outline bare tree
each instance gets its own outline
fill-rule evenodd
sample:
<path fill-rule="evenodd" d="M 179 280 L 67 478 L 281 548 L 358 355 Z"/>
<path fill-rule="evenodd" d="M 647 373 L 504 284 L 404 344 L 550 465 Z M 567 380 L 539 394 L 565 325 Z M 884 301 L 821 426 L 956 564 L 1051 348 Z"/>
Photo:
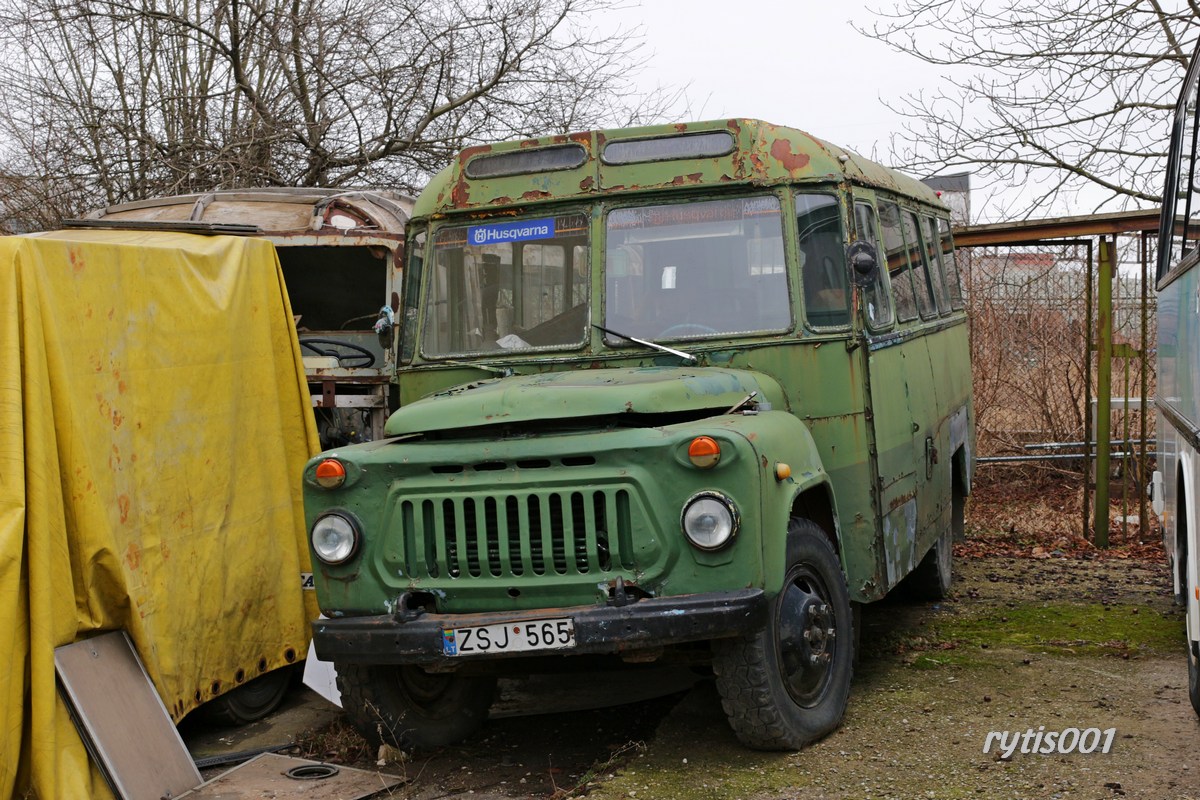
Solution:
<path fill-rule="evenodd" d="M 636 94 L 631 80 L 640 66 L 640 40 L 627 30 L 603 35 L 586 24 L 618 0 L 196 0 L 0 0 L 0 164 L 3 211 L 0 222 L 11 228 L 46 227 L 90 207 L 166 194 L 261 185 L 338 186 L 367 184 L 412 191 L 467 143 L 647 120 L 661 114 L 674 97 Z"/>
<path fill-rule="evenodd" d="M 907 169 L 930 173 L 950 169 L 970 169 L 986 181 L 1031 188 L 1017 207 L 1003 210 L 1010 217 L 1062 206 L 1054 202 L 1086 198 L 1094 208 L 1160 203 L 1170 115 L 1200 30 L 1200 5 L 1193 0 L 1042 0 L 902 0 L 888 10 L 874 11 L 880 21 L 860 31 L 947 70 L 942 89 L 908 96 L 891 107 L 909 120 L 893 141 L 893 151 Z"/>

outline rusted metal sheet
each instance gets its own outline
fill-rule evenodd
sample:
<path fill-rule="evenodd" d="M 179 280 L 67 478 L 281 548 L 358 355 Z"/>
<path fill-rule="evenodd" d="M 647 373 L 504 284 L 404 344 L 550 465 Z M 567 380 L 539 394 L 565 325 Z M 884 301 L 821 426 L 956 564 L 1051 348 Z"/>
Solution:
<path fill-rule="evenodd" d="M 1053 218 L 961 227 L 953 231 L 954 243 L 956 247 L 992 246 L 1039 242 L 1046 239 L 1068 238 L 1145 231 L 1158 231 L 1160 212 L 1157 208 L 1117 213 Z"/>
<path fill-rule="evenodd" d="M 179 796 L 180 800 L 246 800 L 302 798 L 306 800 L 359 800 L 379 796 L 394 796 L 393 789 L 409 782 L 397 776 L 274 754 L 263 754 Z"/>
<path fill-rule="evenodd" d="M 172 221 L 243 224 L 253 222 L 270 238 L 309 234 L 343 236 L 371 235 L 386 240 L 402 240 L 404 226 L 412 207 L 413 199 L 393 193 L 331 190 L 299 188 L 220 191 L 163 197 L 110 206 L 90 212 L 84 218 L 89 220 Z"/>

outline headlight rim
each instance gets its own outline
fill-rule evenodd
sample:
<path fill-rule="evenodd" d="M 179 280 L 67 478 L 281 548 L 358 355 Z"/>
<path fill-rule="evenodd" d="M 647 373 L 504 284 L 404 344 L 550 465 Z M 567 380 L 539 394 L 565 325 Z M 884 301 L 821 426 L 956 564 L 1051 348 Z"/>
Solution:
<path fill-rule="evenodd" d="M 685 501 L 680 512 L 680 530 L 686 541 L 693 547 L 700 551 L 710 553 L 719 551 L 730 547 L 737 538 L 740 528 L 740 515 L 737 505 L 732 498 L 722 492 L 715 490 L 704 490 L 694 494 Z M 699 542 L 688 532 L 686 521 L 688 512 L 695 503 L 704 499 L 714 499 L 723 506 L 730 516 L 730 533 L 723 541 L 716 545 L 706 545 Z"/>
<path fill-rule="evenodd" d="M 343 509 L 333 509 L 322 513 L 315 519 L 309 531 L 309 543 L 314 556 L 324 564 L 331 566 L 337 566 L 345 564 L 352 560 L 360 551 L 362 539 L 361 524 L 355 515 Z M 343 558 L 331 560 L 325 557 L 316 545 L 315 534 L 317 528 L 323 521 L 334 517 L 339 518 L 346 522 L 352 532 L 352 542 L 348 552 Z"/>

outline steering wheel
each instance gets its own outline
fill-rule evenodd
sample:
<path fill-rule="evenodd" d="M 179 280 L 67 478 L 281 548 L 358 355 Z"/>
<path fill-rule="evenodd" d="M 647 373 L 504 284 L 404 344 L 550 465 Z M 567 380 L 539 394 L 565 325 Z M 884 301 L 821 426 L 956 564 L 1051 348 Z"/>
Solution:
<path fill-rule="evenodd" d="M 363 347 L 349 342 L 317 338 L 300 338 L 299 345 L 321 356 L 336 358 L 340 368 L 367 368 L 373 366 L 377 360 L 375 354 Z"/>
<path fill-rule="evenodd" d="M 711 334 L 720 333 L 717 329 L 703 324 L 695 323 L 677 323 L 660 332 L 656 338 L 660 338 L 692 334 Z"/>

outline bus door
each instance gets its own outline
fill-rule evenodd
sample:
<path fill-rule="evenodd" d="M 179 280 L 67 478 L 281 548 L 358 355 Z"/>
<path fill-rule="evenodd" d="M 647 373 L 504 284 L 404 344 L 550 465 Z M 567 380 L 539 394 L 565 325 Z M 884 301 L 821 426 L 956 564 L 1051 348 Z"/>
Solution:
<path fill-rule="evenodd" d="M 876 457 L 876 493 L 882 540 L 880 574 L 886 578 L 888 590 L 914 567 L 923 551 L 915 546 L 921 525 L 919 501 L 926 474 L 924 467 L 925 455 L 924 417 L 933 391 L 928 351 L 915 323 L 919 318 L 909 250 L 903 234 L 902 211 L 896 204 L 884 200 L 877 203 L 878 221 L 870 203 L 855 202 L 856 227 L 860 239 L 873 242 L 879 247 L 881 267 L 876 283 L 865 288 L 861 307 L 866 333 L 866 359 L 870 384 L 869 403 Z"/>

